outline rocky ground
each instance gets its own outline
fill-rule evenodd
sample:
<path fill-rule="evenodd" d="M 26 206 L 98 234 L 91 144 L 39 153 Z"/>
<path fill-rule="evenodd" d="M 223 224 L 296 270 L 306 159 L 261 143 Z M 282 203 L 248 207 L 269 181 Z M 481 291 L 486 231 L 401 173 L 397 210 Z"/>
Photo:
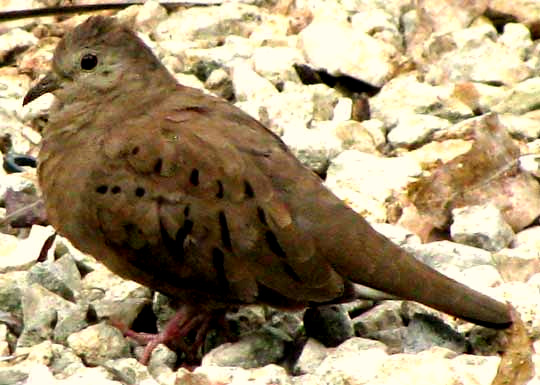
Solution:
<path fill-rule="evenodd" d="M 518 311 L 533 348 L 540 337 L 540 225 L 539 145 L 540 141 L 540 3 L 523 0 L 425 0 L 267 0 L 225 1 L 220 5 L 166 11 L 155 0 L 114 13 L 132 26 L 183 84 L 201 88 L 231 101 L 275 131 L 303 162 L 324 178 L 327 186 L 371 222 L 381 232 L 445 274 L 498 299 L 510 302 Z M 519 330 L 508 333 L 477 327 L 414 303 L 397 301 L 351 303 L 290 314 L 253 305 L 228 316 L 228 321 L 239 342 L 226 343 L 218 330 L 208 335 L 201 366 L 178 367 L 185 357 L 159 345 L 146 368 L 135 360 L 142 350 L 111 324 L 118 320 L 142 332 L 161 327 L 175 309 L 165 297 L 118 277 L 58 236 L 47 255 L 39 255 L 45 241 L 54 231 L 41 214 L 34 167 L 14 167 L 31 161 L 26 155 L 36 155 L 52 95 L 45 95 L 24 108 L 20 102 L 31 84 L 48 70 L 54 47 L 64 32 L 88 17 L 80 15 L 0 22 L 0 150 L 5 160 L 0 179 L 0 384 L 248 384 L 317 385 L 374 384 L 485 385 L 493 383 L 540 384 L 533 367 L 540 364 L 526 337 L 515 344 Z M 54 1 L 0 1 L 1 10 L 49 5 Z M 499 352 L 513 350 L 519 359 L 505 374 Z"/>

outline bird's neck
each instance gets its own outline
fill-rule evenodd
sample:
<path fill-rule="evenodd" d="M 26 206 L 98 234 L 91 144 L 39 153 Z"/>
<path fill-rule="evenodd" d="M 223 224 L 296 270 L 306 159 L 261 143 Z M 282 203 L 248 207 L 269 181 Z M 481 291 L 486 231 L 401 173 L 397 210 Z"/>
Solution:
<path fill-rule="evenodd" d="M 131 112 L 133 114 L 139 112 L 143 112 L 153 105 L 157 104 L 168 95 L 176 89 L 177 82 L 173 75 L 163 66 L 159 66 L 158 68 L 146 69 L 136 72 L 125 71 L 123 76 L 120 80 L 117 87 L 113 87 L 111 90 L 100 95 L 96 98 L 96 102 L 103 107 L 113 104 Z M 116 115 L 121 115 L 121 111 L 116 111 Z"/>

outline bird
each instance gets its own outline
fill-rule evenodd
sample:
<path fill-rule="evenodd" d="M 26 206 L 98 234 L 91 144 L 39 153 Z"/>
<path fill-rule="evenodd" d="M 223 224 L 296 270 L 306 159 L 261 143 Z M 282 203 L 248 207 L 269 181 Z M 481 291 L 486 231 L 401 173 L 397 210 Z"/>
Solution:
<path fill-rule="evenodd" d="M 296 310 L 328 304 L 344 303 L 359 298 L 398 298 L 418 302 L 456 317 L 490 328 L 503 329 L 512 323 L 508 305 L 472 289 L 434 270 L 373 229 L 368 222 L 325 187 L 320 177 L 301 163 L 279 137 L 255 119 L 229 102 L 178 83 L 145 43 L 126 25 L 112 17 L 92 16 L 64 35 L 55 49 L 50 71 L 29 90 L 23 100 L 24 106 L 47 92 L 55 96 L 44 131 L 38 157 L 38 178 L 49 222 L 78 249 L 95 257 L 113 272 L 178 300 L 183 306 L 166 328 L 175 323 L 181 337 L 194 329 L 202 331 L 210 315 L 243 305 L 264 304 L 283 310 Z"/>

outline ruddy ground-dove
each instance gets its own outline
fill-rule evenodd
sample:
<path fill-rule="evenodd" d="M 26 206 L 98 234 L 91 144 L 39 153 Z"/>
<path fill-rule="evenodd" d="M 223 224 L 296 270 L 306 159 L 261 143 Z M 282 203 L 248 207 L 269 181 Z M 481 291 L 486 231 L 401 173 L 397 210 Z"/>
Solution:
<path fill-rule="evenodd" d="M 319 177 L 301 164 L 278 137 L 253 118 L 229 103 L 178 83 L 151 51 L 130 29 L 111 18 L 97 16 L 90 18 L 65 35 L 56 48 L 51 71 L 29 91 L 24 100 L 25 104 L 48 92 L 56 96 L 39 154 L 39 178 L 49 222 L 79 249 L 96 257 L 117 274 L 179 299 L 185 306 L 181 317 L 184 335 L 202 319 L 201 315 L 243 304 L 261 303 L 284 309 L 298 309 L 323 303 L 338 303 L 361 297 L 384 297 L 383 293 L 424 304 L 447 313 L 482 325 L 499 328 L 507 326 L 512 322 L 507 306 L 442 275 L 419 261 L 374 230 L 366 221 L 323 186 Z"/>

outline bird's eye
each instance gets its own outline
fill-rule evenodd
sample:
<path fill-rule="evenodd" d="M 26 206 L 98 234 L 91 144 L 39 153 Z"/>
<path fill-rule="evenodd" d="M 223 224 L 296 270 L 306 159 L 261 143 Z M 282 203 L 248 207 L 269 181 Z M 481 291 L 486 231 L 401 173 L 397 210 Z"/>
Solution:
<path fill-rule="evenodd" d="M 98 59 L 96 55 L 92 53 L 88 53 L 84 55 L 83 55 L 81 59 L 80 65 L 83 70 L 90 70 L 94 69 L 97 65 L 98 61 Z"/>

